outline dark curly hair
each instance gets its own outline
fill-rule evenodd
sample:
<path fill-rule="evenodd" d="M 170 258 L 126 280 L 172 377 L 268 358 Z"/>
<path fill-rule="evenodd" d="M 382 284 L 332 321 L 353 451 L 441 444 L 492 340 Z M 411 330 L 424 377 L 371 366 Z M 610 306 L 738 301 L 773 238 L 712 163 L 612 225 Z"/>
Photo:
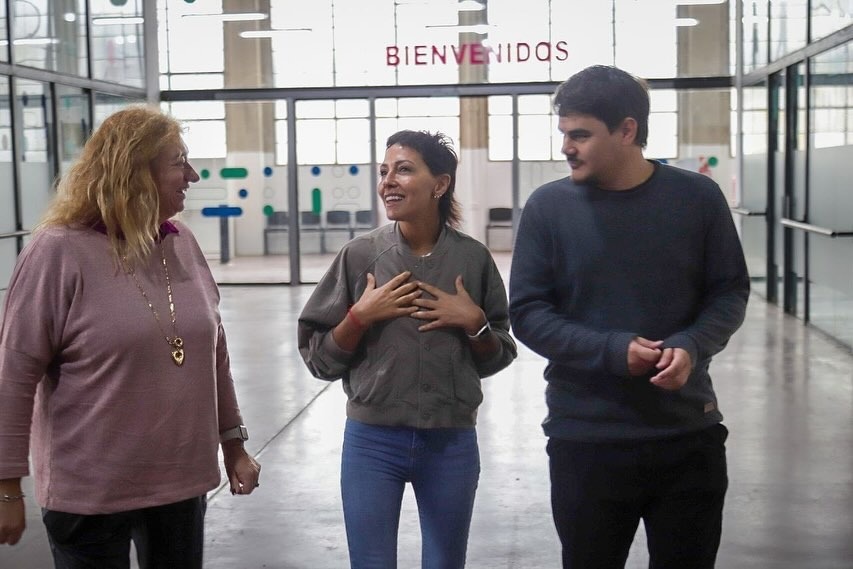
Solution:
<path fill-rule="evenodd" d="M 569 78 L 558 87 L 553 98 L 553 107 L 558 116 L 566 116 L 570 114 L 582 114 L 591 116 L 605 123 L 612 134 L 625 118 L 632 117 L 638 124 L 635 144 L 645 148 L 647 142 L 650 105 L 648 87 L 645 81 L 613 66 L 595 65 L 582 70 Z"/>
<path fill-rule="evenodd" d="M 442 224 L 457 228 L 461 222 L 461 208 L 454 195 L 458 160 L 457 154 L 453 148 L 451 139 L 446 135 L 440 132 L 433 133 L 425 131 L 401 130 L 391 135 L 386 142 L 386 149 L 394 145 L 399 145 L 417 151 L 429 169 L 432 175 L 437 176 L 445 174 L 449 175 L 450 181 L 447 190 L 439 200 L 439 213 Z"/>

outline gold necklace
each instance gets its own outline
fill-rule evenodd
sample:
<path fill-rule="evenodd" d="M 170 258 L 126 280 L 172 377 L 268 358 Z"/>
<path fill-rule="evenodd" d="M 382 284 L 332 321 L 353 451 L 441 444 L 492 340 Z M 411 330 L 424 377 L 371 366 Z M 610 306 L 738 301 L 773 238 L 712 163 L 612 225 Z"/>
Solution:
<path fill-rule="evenodd" d="M 178 335 L 176 325 L 176 313 L 174 304 L 170 279 L 163 242 L 161 240 L 160 247 L 162 258 L 162 263 L 166 280 L 166 284 L 173 336 L 170 336 L 163 330 L 159 316 L 148 296 L 135 275 L 135 270 L 131 268 L 127 269 L 152 313 L 160 331 L 164 336 L 167 343 L 170 346 L 171 356 L 174 362 L 178 366 L 182 366 L 184 359 L 184 348 L 182 338 Z"/>

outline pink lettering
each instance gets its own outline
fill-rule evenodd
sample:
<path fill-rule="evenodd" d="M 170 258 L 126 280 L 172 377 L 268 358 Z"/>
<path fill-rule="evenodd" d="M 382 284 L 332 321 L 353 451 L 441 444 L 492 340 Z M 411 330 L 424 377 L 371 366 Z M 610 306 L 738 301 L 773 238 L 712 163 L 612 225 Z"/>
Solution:
<path fill-rule="evenodd" d="M 537 59 L 541 62 L 546 62 L 550 60 L 551 56 L 551 46 L 549 42 L 539 42 L 535 48 L 535 54 Z"/>
<path fill-rule="evenodd" d="M 396 46 L 386 46 L 386 65 L 391 66 L 397 66 L 401 63 L 398 55 L 400 49 Z"/>
<path fill-rule="evenodd" d="M 427 57 L 427 46 L 423 45 L 419 45 L 414 47 L 414 55 L 415 53 L 414 62 L 415 65 L 427 65 L 426 55 Z"/>
<path fill-rule="evenodd" d="M 457 64 L 461 64 L 465 59 L 467 52 L 468 44 L 462 44 L 458 50 L 456 46 L 452 46 L 452 50 Z"/>
<path fill-rule="evenodd" d="M 447 45 L 440 46 L 432 45 L 432 59 L 433 63 L 439 62 L 442 64 L 446 64 L 447 56 Z"/>
<path fill-rule="evenodd" d="M 567 43 L 561 40 L 557 42 L 556 47 L 558 53 L 555 57 L 556 60 L 561 61 L 566 61 L 569 55 L 567 48 Z"/>
<path fill-rule="evenodd" d="M 479 43 L 471 43 L 470 59 L 470 63 L 476 65 L 480 65 L 484 64 L 488 62 L 487 52 L 483 45 Z"/>

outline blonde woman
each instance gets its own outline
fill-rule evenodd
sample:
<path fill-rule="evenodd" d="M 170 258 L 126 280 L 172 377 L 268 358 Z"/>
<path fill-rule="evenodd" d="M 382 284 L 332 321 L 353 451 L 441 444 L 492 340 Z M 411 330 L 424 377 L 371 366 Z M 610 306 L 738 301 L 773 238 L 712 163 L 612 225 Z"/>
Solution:
<path fill-rule="evenodd" d="M 130 107 L 109 117 L 87 142 L 79 159 L 60 182 L 57 197 L 18 260 L 6 295 L 0 342 L 0 543 L 17 544 L 26 526 L 21 478 L 28 475 L 28 451 L 31 444 L 36 493 L 57 568 L 127 566 L 131 538 L 136 546 L 140 567 L 202 568 L 203 524 L 207 493 L 221 483 L 216 454 L 221 443 L 232 494 L 250 494 L 258 484 L 260 467 L 243 449 L 246 432 L 235 395 L 225 337 L 218 310 L 219 291 L 195 238 L 186 226 L 170 219 L 183 209 L 188 187 L 200 178 L 188 161 L 179 123 L 154 108 Z"/>

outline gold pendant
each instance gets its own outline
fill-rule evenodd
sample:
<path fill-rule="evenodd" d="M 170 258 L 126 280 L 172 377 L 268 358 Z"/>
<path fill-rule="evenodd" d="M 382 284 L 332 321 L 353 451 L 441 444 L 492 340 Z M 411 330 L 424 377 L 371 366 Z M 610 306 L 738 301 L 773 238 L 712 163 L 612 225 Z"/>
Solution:
<path fill-rule="evenodd" d="M 174 349 L 170 352 L 173 360 L 177 366 L 182 366 L 184 359 L 184 355 L 183 342 L 180 337 L 176 337 L 169 341 L 169 343 Z"/>

